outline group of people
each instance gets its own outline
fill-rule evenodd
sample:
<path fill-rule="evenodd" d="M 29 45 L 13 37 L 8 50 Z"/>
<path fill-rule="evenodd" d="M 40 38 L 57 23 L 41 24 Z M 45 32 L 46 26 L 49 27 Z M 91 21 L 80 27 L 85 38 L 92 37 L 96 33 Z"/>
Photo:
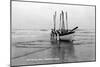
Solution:
<path fill-rule="evenodd" d="M 64 33 L 58 30 L 51 29 L 51 38 L 57 37 L 56 38 L 56 39 L 60 39 L 60 34 L 62 33 Z"/>

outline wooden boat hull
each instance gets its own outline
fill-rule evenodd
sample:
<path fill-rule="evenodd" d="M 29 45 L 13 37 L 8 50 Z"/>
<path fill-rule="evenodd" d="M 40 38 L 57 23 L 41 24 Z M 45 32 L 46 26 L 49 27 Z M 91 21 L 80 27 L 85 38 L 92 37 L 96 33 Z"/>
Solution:
<path fill-rule="evenodd" d="M 63 40 L 66 41 L 64 40 L 68 41 L 72 41 L 73 39 L 74 34 L 73 36 L 73 34 L 69 34 L 69 35 L 60 36 L 59 38 L 61 39 L 58 40 Z"/>

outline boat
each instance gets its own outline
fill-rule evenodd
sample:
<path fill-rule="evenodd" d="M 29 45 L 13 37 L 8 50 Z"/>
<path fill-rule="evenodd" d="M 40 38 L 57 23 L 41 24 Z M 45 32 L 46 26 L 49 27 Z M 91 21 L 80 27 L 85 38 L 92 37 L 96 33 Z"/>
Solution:
<path fill-rule="evenodd" d="M 64 18 L 64 14 L 63 10 L 60 14 L 60 20 L 59 29 L 56 29 L 56 10 L 55 13 L 53 16 L 54 23 L 54 27 L 55 28 L 51 29 L 51 38 L 55 38 L 57 40 L 73 40 L 73 35 L 75 32 L 75 30 L 79 27 L 77 26 L 74 28 L 70 30 L 68 29 L 68 25 L 67 12 L 65 13 L 66 19 L 66 23 L 65 23 Z M 66 24 L 66 25 L 65 26 L 65 24 Z"/>

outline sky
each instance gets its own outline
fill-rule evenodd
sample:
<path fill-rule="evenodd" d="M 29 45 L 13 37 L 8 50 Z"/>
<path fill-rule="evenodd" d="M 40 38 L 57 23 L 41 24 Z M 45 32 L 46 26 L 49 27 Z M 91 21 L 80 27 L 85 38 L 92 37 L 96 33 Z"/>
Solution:
<path fill-rule="evenodd" d="M 67 11 L 68 15 L 68 26 L 70 29 L 75 27 L 78 26 L 80 28 L 95 28 L 95 7 L 91 6 L 87 6 L 71 5 L 66 5 L 56 4 L 40 3 L 28 2 L 24 2 L 12 1 L 12 28 L 15 29 L 49 29 L 53 28 L 53 16 L 56 10 L 57 12 L 57 17 L 56 21 L 57 27 L 58 28 L 60 20 L 60 16 L 59 16 L 62 10 L 65 12 Z"/>

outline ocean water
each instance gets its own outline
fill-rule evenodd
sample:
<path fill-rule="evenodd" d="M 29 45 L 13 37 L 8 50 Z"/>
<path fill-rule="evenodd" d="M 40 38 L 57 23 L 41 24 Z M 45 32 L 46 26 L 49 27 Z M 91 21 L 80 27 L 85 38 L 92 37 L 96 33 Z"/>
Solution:
<path fill-rule="evenodd" d="M 55 63 L 60 63 L 67 62 L 65 63 L 74 62 L 91 61 L 95 61 L 95 29 L 87 29 L 83 28 L 85 29 L 77 29 L 75 33 L 73 35 L 73 41 L 58 41 L 50 39 L 50 30 L 41 30 L 25 29 L 16 29 L 12 30 L 12 45 L 11 43 L 12 48 L 11 55 L 11 59 L 12 65 L 31 65 L 38 64 Z"/>

